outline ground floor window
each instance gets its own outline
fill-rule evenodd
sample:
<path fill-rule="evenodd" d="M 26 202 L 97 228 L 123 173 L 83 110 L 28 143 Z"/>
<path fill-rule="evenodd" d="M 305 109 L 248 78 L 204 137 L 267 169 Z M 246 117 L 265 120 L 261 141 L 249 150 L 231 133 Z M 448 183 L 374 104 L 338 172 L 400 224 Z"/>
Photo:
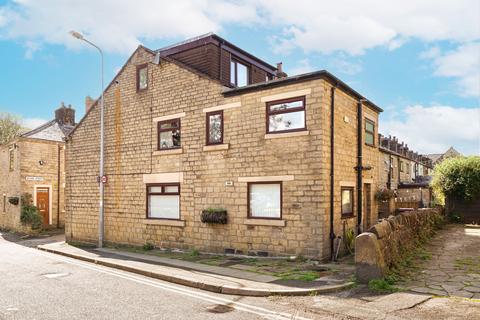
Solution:
<path fill-rule="evenodd" d="M 342 216 L 351 216 L 354 214 L 353 209 L 354 190 L 353 187 L 342 187 L 341 190 L 341 212 Z"/>
<path fill-rule="evenodd" d="M 151 184 L 147 185 L 147 218 L 156 219 L 180 219 L 180 186 L 177 182 L 177 184 Z"/>
<path fill-rule="evenodd" d="M 248 217 L 253 218 L 282 219 L 282 182 L 253 182 L 248 184 Z"/>

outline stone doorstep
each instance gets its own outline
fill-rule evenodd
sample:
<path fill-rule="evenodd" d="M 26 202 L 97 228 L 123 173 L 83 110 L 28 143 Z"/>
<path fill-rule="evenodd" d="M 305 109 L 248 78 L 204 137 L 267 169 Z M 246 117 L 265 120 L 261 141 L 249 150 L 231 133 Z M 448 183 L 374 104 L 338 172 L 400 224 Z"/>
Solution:
<path fill-rule="evenodd" d="M 65 256 L 76 259 L 130 272 L 157 279 L 212 292 L 232 295 L 249 296 L 268 296 L 272 295 L 301 296 L 339 291 L 349 288 L 355 283 L 349 282 L 336 285 L 324 285 L 313 288 L 304 289 L 244 280 L 223 276 L 203 274 L 197 272 L 193 272 L 171 267 L 165 267 L 136 261 L 102 258 L 93 253 L 69 246 L 64 243 L 53 243 L 55 244 L 39 245 L 37 249 Z M 158 272 L 159 269 L 164 269 L 163 272 Z M 234 286 L 228 283 L 233 283 L 239 286 Z"/>

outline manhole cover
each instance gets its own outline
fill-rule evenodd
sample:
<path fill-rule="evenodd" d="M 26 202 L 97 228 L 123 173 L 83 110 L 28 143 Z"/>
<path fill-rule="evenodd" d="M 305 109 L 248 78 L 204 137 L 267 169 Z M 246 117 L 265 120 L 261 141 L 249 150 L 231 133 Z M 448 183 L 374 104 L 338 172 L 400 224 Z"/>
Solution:
<path fill-rule="evenodd" d="M 62 277 L 68 276 L 70 274 L 68 273 L 48 273 L 46 274 L 42 274 L 42 276 L 43 276 L 50 279 Z"/>
<path fill-rule="evenodd" d="M 211 306 L 206 308 L 208 312 L 215 313 L 226 313 L 230 312 L 234 310 L 235 309 L 227 305 L 218 304 L 218 305 Z"/>

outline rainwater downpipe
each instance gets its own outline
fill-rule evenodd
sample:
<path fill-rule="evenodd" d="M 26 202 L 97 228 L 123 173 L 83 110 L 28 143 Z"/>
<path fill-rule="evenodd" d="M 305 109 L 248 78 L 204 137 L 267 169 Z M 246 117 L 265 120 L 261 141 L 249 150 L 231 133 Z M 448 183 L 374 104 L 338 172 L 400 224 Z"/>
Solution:
<path fill-rule="evenodd" d="M 364 99 L 358 101 L 357 106 L 357 168 L 356 166 L 357 174 L 357 213 L 358 211 L 357 218 L 357 234 L 360 234 L 362 231 L 362 202 L 363 190 L 362 186 L 363 182 L 362 178 L 363 172 L 363 162 L 362 158 L 363 144 L 362 134 L 363 122 L 363 118 L 362 103 Z"/>
<path fill-rule="evenodd" d="M 334 134 L 335 133 L 334 126 L 334 119 L 335 121 L 334 112 L 335 96 L 335 92 L 337 85 L 331 87 L 330 115 L 330 218 L 330 249 L 332 262 L 336 260 L 336 255 L 334 251 L 334 243 L 335 239 L 334 226 L 334 180 Z"/>

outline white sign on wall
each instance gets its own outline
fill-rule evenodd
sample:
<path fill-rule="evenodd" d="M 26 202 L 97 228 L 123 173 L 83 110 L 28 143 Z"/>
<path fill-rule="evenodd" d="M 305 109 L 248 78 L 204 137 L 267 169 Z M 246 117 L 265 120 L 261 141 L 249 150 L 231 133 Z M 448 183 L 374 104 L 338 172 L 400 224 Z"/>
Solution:
<path fill-rule="evenodd" d="M 37 177 L 31 176 L 27 176 L 26 179 L 28 181 L 42 181 L 45 179 L 42 177 Z"/>

